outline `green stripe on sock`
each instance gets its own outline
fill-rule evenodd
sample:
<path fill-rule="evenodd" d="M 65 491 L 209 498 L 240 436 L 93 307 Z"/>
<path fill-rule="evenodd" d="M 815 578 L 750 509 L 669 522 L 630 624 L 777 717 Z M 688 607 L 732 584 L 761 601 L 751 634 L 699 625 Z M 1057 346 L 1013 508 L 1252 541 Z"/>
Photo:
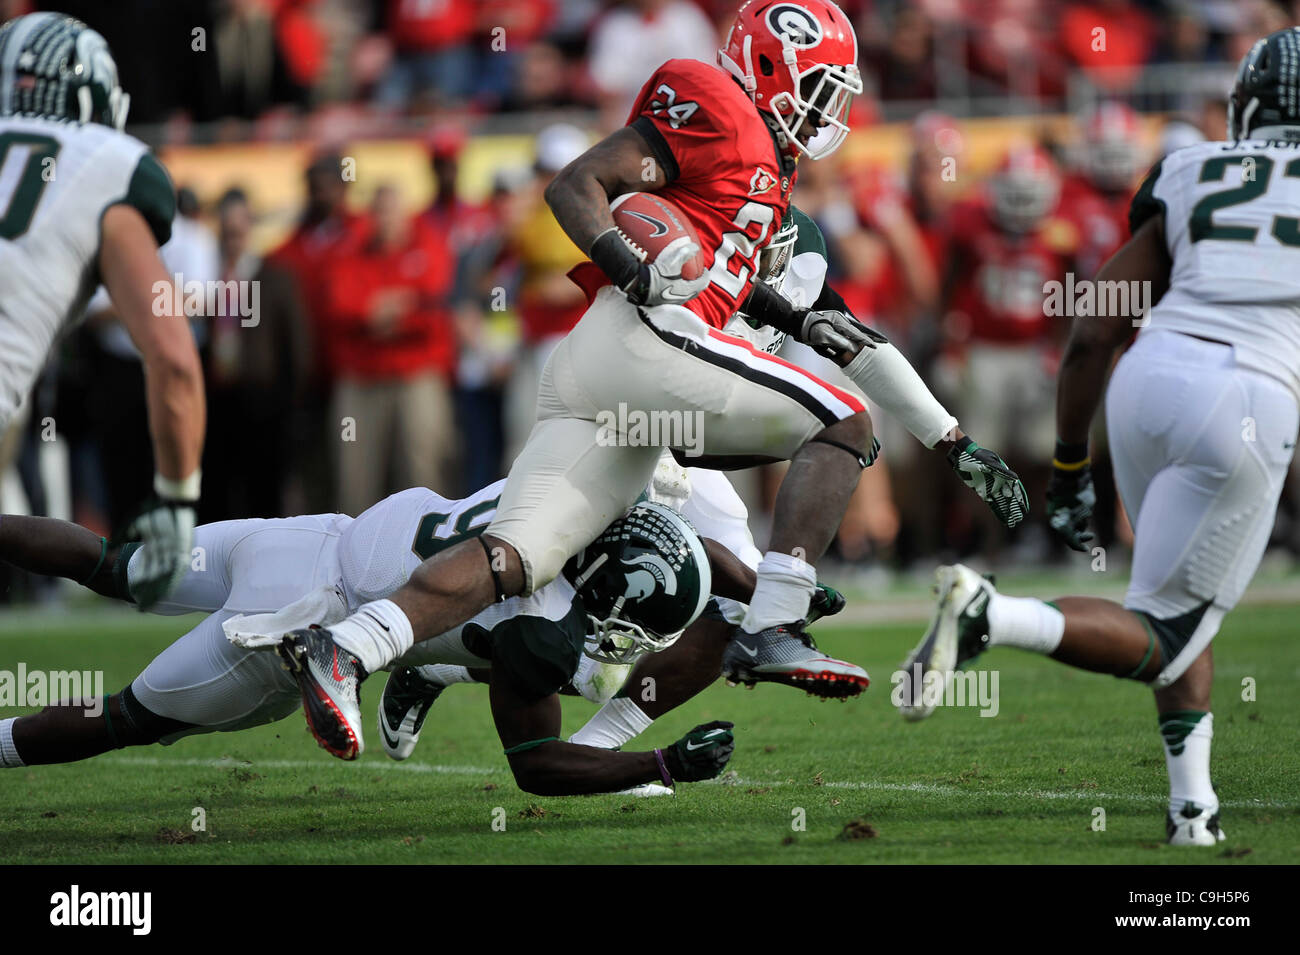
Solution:
<path fill-rule="evenodd" d="M 1185 740 L 1208 711 L 1186 710 L 1175 710 L 1159 714 L 1159 724 L 1162 737 L 1171 755 L 1178 756 L 1184 751 Z"/>

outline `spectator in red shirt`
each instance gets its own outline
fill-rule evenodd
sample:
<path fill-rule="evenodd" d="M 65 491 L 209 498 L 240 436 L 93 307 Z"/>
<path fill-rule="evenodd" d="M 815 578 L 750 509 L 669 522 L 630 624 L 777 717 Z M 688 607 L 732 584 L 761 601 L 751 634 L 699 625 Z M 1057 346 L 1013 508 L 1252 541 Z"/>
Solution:
<path fill-rule="evenodd" d="M 1120 91 L 1130 88 L 1137 79 L 1151 51 L 1155 30 L 1149 16 L 1127 0 L 1098 0 L 1092 3 L 1079 3 L 1068 5 L 1061 16 L 1059 37 L 1061 45 L 1068 58 L 1089 74 L 1091 80 L 1102 89 Z"/>
<path fill-rule="evenodd" d="M 450 287 L 454 262 L 441 235 L 404 213 L 396 187 L 381 184 L 372 201 L 369 232 L 347 248 L 346 267 L 335 269 L 326 286 L 330 304 L 325 332 L 334 379 L 333 418 L 341 428 L 338 459 L 339 502 L 342 510 L 354 516 L 390 492 L 412 486 L 442 487 L 449 478 L 457 446 L 449 389 L 456 349 L 445 297 Z"/>

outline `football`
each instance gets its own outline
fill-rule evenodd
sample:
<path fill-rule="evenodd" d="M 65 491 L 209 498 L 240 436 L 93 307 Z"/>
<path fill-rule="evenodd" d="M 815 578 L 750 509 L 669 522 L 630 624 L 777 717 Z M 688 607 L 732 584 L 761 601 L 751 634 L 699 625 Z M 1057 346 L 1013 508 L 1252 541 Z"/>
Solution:
<path fill-rule="evenodd" d="M 698 247 L 697 253 L 681 265 L 680 275 L 686 279 L 696 279 L 710 268 L 709 254 L 703 248 L 695 228 L 678 206 L 668 200 L 649 193 L 629 193 L 617 199 L 610 205 L 615 223 L 625 241 L 644 262 L 654 262 L 668 249 L 691 241 Z"/>

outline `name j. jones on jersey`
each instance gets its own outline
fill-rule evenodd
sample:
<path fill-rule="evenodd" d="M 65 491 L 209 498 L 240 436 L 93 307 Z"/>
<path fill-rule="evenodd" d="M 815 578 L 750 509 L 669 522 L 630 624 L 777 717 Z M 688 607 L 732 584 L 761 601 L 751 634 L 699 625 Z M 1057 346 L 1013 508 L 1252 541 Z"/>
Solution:
<path fill-rule="evenodd" d="M 104 891 L 81 891 L 79 885 L 73 884 L 68 892 L 56 892 L 51 897 L 50 923 L 54 926 L 78 927 L 83 926 L 127 926 L 132 928 L 132 934 L 139 936 L 151 934 L 152 893 L 145 891 L 116 892 Z"/>

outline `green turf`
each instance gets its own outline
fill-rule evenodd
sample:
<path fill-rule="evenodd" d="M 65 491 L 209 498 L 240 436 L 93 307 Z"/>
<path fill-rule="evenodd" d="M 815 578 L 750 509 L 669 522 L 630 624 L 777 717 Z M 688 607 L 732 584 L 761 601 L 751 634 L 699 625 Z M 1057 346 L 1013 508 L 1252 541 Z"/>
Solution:
<path fill-rule="evenodd" d="M 906 726 L 891 707 L 889 673 L 917 637 L 917 625 L 820 629 L 824 649 L 863 662 L 876 681 L 864 697 L 844 704 L 816 702 L 784 687 L 714 688 L 651 728 L 644 745 L 669 743 L 695 723 L 723 717 L 737 722 L 738 744 L 729 781 L 682 786 L 676 798 L 648 800 L 619 796 L 543 799 L 515 789 L 495 737 L 483 687 L 457 686 L 442 696 L 413 760 L 398 766 L 385 758 L 370 726 L 371 750 L 355 765 L 334 761 L 315 746 L 299 717 L 244 733 L 191 738 L 174 746 L 124 750 L 83 764 L 0 772 L 0 862 L 153 863 L 421 862 L 496 863 L 866 862 L 1277 863 L 1300 861 L 1300 775 L 1296 771 L 1300 662 L 1293 607 L 1243 607 L 1230 616 L 1216 644 L 1214 766 L 1229 840 L 1218 850 L 1174 850 L 1162 844 L 1166 780 L 1150 692 L 1131 683 L 1077 672 L 1028 654 L 996 650 L 979 663 L 1000 673 L 1000 714 L 982 719 L 976 709 L 942 709 L 926 723 Z M 123 685 L 189 621 L 107 612 L 95 620 L 24 617 L 0 621 L 0 668 L 102 668 L 110 692 Z M 565 732 L 575 730 L 594 707 L 579 700 L 566 702 Z M 846 823 L 864 822 L 875 836 L 842 839 Z M 367 719 L 380 691 L 379 677 L 364 688 Z M 207 832 L 190 829 L 195 807 L 206 811 Z M 1256 702 L 1242 701 L 1242 682 L 1254 678 Z M 1105 811 L 1105 831 L 1093 830 L 1094 808 Z M 493 820 L 504 815 L 505 831 L 494 831 Z"/>

